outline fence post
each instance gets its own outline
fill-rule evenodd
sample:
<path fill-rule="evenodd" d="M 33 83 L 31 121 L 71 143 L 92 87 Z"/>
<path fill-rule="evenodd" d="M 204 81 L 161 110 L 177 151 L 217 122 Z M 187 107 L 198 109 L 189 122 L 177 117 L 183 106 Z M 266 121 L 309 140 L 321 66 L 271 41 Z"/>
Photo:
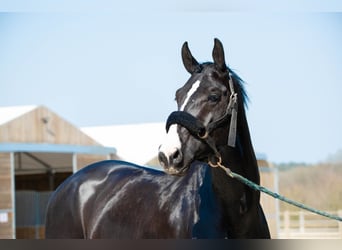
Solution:
<path fill-rule="evenodd" d="M 305 231 L 305 222 L 304 213 L 301 209 L 299 212 L 299 231 L 302 233 L 306 232 Z"/>
<path fill-rule="evenodd" d="M 285 238 L 288 239 L 290 235 L 290 215 L 288 210 L 286 210 L 286 212 L 285 210 L 283 214 L 284 218 L 283 216 L 284 222 L 284 226 Z"/>
<path fill-rule="evenodd" d="M 342 238 L 342 222 L 340 221 L 338 221 L 338 229 L 340 236 L 341 240 Z M 342 210 L 338 210 L 338 212 L 337 212 L 339 217 L 342 217 Z"/>

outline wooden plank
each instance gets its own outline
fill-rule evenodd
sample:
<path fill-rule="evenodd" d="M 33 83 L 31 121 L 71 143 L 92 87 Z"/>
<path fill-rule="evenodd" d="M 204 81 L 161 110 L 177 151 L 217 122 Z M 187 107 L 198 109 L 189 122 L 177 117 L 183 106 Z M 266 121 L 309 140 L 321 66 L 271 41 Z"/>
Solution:
<path fill-rule="evenodd" d="M 3 209 L 12 209 L 12 203 L 11 192 L 9 191 L 7 192 L 1 192 L 0 195 L 0 210 Z"/>
<path fill-rule="evenodd" d="M 8 212 L 8 220 L 9 221 L 0 223 L 0 239 L 12 239 L 13 237 L 13 231 L 12 226 L 13 218 L 13 214 L 12 212 Z"/>
<path fill-rule="evenodd" d="M 0 193 L 2 192 L 6 192 L 11 190 L 11 176 L 9 175 L 5 175 L 7 176 L 0 176 L 0 184 L 1 182 L 0 189 Z"/>
<path fill-rule="evenodd" d="M 16 239 L 44 239 L 45 237 L 45 226 L 38 226 L 36 227 L 17 227 L 16 230 Z"/>
<path fill-rule="evenodd" d="M 0 153 L 0 175 L 3 176 L 5 175 L 10 176 L 11 174 L 11 162 L 10 153 Z"/>
<path fill-rule="evenodd" d="M 11 160 L 10 153 L 0 153 L 0 184 L 1 182 L 0 189 L 0 210 L 3 209 L 12 209 L 12 198 L 11 194 L 12 190 L 11 189 L 12 185 L 11 170 Z"/>

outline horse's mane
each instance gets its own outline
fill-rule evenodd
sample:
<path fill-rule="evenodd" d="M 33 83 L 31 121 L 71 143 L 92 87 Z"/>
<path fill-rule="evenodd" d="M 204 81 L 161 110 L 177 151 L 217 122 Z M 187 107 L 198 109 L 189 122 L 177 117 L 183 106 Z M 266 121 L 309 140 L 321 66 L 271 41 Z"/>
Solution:
<path fill-rule="evenodd" d="M 240 117 L 245 121 L 242 124 L 242 129 L 240 132 L 242 142 L 245 146 L 244 150 L 244 159 L 246 163 L 245 165 L 247 178 L 248 178 L 258 184 L 260 183 L 260 179 L 259 175 L 257 162 L 254 150 L 252 144 L 250 134 L 246 117 L 245 111 L 242 107 L 241 110 Z M 249 99 L 244 86 L 245 82 L 232 70 L 228 68 L 234 83 L 234 87 L 237 87 L 236 91 L 241 98 L 240 98 L 244 106 L 247 107 L 247 102 L 248 104 Z M 259 198 L 259 193 L 257 196 L 257 201 Z"/>
<path fill-rule="evenodd" d="M 247 92 L 245 88 L 245 82 L 238 74 L 234 72 L 231 68 L 227 67 L 227 69 L 233 79 L 233 81 L 235 84 L 234 88 L 235 87 L 237 86 L 238 90 L 238 92 L 240 92 L 242 99 L 242 101 L 245 107 L 248 108 L 248 104 L 250 101 L 249 97 L 248 96 Z"/>

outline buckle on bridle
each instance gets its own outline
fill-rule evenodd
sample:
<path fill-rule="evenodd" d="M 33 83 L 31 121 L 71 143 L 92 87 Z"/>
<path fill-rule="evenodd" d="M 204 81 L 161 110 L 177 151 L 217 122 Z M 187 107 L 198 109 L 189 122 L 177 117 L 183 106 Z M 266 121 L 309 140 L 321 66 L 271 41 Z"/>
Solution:
<path fill-rule="evenodd" d="M 209 134 L 209 133 L 205 128 L 204 133 L 202 131 L 198 133 L 197 134 L 198 138 L 202 140 L 204 140 L 208 138 Z"/>
<path fill-rule="evenodd" d="M 208 163 L 211 167 L 215 168 L 217 167 L 221 167 L 222 165 L 222 160 L 221 155 L 217 154 L 219 155 L 215 155 L 216 159 L 216 161 L 214 164 L 211 158 L 210 160 L 210 156 L 208 159 Z"/>

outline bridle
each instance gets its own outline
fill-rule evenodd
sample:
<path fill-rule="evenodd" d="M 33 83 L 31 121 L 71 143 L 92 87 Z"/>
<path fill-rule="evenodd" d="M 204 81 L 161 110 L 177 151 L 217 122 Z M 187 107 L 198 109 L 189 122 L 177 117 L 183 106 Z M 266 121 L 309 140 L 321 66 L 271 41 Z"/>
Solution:
<path fill-rule="evenodd" d="M 230 117 L 230 124 L 227 145 L 235 148 L 236 139 L 237 125 L 237 113 L 238 109 L 237 94 L 234 89 L 234 85 L 231 74 L 228 74 L 229 78 L 229 82 L 230 96 L 228 104 L 225 113 L 221 117 L 205 126 L 195 117 L 189 113 L 184 111 L 175 111 L 170 114 L 167 120 L 166 125 L 166 131 L 168 132 L 171 125 L 177 124 L 187 129 L 191 135 L 200 140 L 204 142 L 210 147 L 214 154 L 214 155 L 208 157 L 208 164 L 213 167 L 221 166 L 222 159 L 221 155 L 213 138 L 211 135 L 212 132 L 218 128 L 222 127 L 228 120 Z"/>

